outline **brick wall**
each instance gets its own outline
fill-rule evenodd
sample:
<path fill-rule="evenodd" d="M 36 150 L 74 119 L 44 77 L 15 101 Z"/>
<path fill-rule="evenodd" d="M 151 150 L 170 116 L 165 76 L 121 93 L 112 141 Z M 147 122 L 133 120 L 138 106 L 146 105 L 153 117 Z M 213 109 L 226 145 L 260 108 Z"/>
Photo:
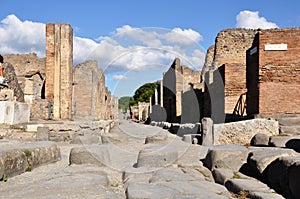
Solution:
<path fill-rule="evenodd" d="M 300 114 L 300 38 L 300 28 L 293 28 L 291 29 L 284 29 L 264 30 L 259 33 L 259 47 L 258 51 L 259 55 L 259 114 Z M 287 50 L 265 50 L 265 44 L 287 44 Z"/>

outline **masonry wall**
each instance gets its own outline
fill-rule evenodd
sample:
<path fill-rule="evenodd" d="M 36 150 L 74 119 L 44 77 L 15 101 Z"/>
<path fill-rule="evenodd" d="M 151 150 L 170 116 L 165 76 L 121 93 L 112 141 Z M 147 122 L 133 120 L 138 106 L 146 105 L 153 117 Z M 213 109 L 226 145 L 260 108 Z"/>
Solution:
<path fill-rule="evenodd" d="M 300 114 L 300 71 L 300 28 L 292 28 L 290 29 L 283 29 L 263 30 L 258 33 L 258 84 L 259 94 L 258 99 L 259 105 L 257 114 L 264 114 L 268 115 L 279 114 Z M 266 45 L 270 45 L 287 44 L 287 50 L 278 49 L 280 50 L 269 50 L 265 49 Z"/>
<path fill-rule="evenodd" d="M 73 32 L 72 27 L 68 24 L 46 24 L 46 99 L 54 101 L 53 112 L 54 118 L 61 119 L 71 119 L 72 115 L 72 76 L 73 54 Z"/>
<path fill-rule="evenodd" d="M 246 86 L 246 52 L 252 45 L 257 30 L 243 29 L 225 29 L 218 33 L 215 43 L 215 47 L 209 49 L 206 59 L 206 65 L 212 64 L 211 70 L 214 70 L 221 66 L 225 67 L 224 69 L 225 103 L 225 113 L 232 114 L 240 96 L 247 91 Z M 214 57 L 212 62 L 211 60 L 211 53 L 214 49 Z"/>

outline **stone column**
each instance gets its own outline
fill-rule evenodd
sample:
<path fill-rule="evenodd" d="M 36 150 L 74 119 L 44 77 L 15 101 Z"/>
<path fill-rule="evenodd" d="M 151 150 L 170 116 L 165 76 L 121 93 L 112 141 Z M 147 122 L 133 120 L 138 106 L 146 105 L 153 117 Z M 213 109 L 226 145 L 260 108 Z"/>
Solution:
<path fill-rule="evenodd" d="M 59 119 L 71 119 L 72 115 L 72 77 L 73 55 L 73 31 L 72 27 L 68 24 L 47 24 L 46 27 L 46 99 L 53 101 L 53 112 L 54 118 Z"/>

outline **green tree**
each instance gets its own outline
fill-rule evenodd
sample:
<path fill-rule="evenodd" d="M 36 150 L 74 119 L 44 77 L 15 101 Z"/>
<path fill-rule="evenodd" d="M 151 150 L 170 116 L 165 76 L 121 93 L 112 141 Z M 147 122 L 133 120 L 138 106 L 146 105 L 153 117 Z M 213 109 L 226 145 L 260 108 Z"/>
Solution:
<path fill-rule="evenodd" d="M 119 99 L 119 103 L 118 101 L 119 105 L 119 109 L 123 111 L 127 111 L 129 108 L 130 100 L 133 98 L 129 96 L 124 96 L 120 98 Z"/>
<path fill-rule="evenodd" d="M 155 91 L 155 90 L 157 87 L 156 83 L 147 83 L 143 85 L 136 90 L 134 95 L 133 98 L 136 103 L 141 102 L 149 102 L 151 96 L 154 95 Z"/>

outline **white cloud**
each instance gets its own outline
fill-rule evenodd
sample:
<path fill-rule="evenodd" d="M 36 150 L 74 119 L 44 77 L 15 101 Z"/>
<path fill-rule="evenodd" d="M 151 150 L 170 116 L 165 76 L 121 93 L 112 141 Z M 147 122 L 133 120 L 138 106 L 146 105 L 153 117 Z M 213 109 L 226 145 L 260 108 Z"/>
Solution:
<path fill-rule="evenodd" d="M 121 75 L 115 75 L 111 78 L 114 80 L 126 80 L 129 78 L 127 76 Z"/>
<path fill-rule="evenodd" d="M 269 22 L 263 17 L 260 17 L 258 11 L 254 12 L 246 10 L 242 11 L 236 16 L 236 27 L 239 28 L 245 28 L 256 29 L 260 28 L 263 29 L 267 29 L 278 28 L 278 27 L 275 23 Z"/>
<path fill-rule="evenodd" d="M 28 21 L 21 21 L 14 15 L 9 15 L 1 21 L 0 26 L 0 49 L 1 53 L 5 54 L 12 53 L 25 53 L 34 52 L 38 54 L 38 56 L 45 56 L 45 26 L 43 23 L 39 23 Z"/>
<path fill-rule="evenodd" d="M 91 39 L 74 36 L 73 41 L 73 56 L 75 65 L 91 59 L 97 60 L 100 68 L 101 66 L 107 73 L 112 72 L 127 71 L 131 70 L 140 71 L 165 68 L 177 57 L 181 58 L 184 64 L 199 69 L 203 66 L 205 51 L 199 46 L 198 42 L 202 40 L 202 36 L 197 32 L 191 29 L 187 29 L 175 28 L 171 30 L 160 28 L 137 28 L 126 25 L 119 28 L 109 36 L 101 36 L 95 40 Z M 28 21 L 22 21 L 14 15 L 9 15 L 0 22 L 0 52 L 4 54 L 11 53 L 37 53 L 39 57 L 45 57 L 45 24 Z"/>

